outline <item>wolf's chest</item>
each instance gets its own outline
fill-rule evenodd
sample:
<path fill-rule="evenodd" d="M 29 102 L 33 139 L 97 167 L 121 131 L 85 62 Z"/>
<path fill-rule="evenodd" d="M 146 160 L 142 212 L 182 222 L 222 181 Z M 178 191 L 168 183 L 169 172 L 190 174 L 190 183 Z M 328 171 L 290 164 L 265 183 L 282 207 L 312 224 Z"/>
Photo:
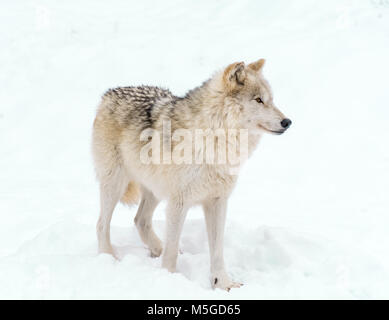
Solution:
<path fill-rule="evenodd" d="M 192 197 L 194 201 L 200 201 L 206 198 L 213 197 L 227 196 L 232 190 L 236 182 L 236 176 L 231 174 L 223 168 L 203 167 L 197 170 L 194 170 L 183 186 L 183 191 Z"/>

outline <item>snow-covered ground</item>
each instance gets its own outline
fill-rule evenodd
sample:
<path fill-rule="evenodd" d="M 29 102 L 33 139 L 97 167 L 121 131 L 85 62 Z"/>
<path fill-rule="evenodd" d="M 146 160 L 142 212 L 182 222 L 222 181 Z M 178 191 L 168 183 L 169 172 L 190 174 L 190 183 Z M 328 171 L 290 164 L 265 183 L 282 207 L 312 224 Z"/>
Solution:
<path fill-rule="evenodd" d="M 291 298 L 389 298 L 389 128 L 388 86 L 389 62 L 389 4 L 388 0 L 356 1 L 285 1 L 96 1 L 2 0 L 0 7 L 0 298 L 113 298 L 128 299 L 167 298 L 245 299 Z M 149 84 L 165 86 L 180 95 L 209 77 L 215 70 L 235 61 L 252 61 L 262 57 L 267 59 L 265 74 L 273 87 L 276 103 L 293 121 L 292 128 L 284 136 L 266 136 L 253 157 L 244 168 L 235 191 L 230 199 L 225 246 L 227 266 L 232 277 L 246 285 L 229 293 L 210 289 L 208 252 L 204 221 L 198 207 L 190 211 L 183 233 L 177 273 L 172 275 L 160 268 L 161 258 L 150 258 L 132 223 L 136 208 L 129 209 L 121 205 L 116 208 L 112 225 L 113 242 L 122 259 L 118 262 L 109 256 L 96 254 L 95 224 L 98 214 L 98 193 L 90 153 L 91 126 L 100 96 L 107 88 L 122 85 Z M 155 214 L 157 232 L 163 237 L 164 203 Z"/>

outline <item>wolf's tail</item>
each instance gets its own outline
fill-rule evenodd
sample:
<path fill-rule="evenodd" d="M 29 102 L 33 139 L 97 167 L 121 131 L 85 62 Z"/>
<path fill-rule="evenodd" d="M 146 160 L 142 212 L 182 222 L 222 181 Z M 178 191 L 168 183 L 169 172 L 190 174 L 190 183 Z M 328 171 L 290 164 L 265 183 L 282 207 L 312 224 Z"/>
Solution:
<path fill-rule="evenodd" d="M 138 184 L 134 182 L 130 182 L 127 187 L 127 189 L 120 201 L 125 204 L 129 205 L 134 205 L 138 203 L 140 198 L 141 194 L 140 188 Z"/>

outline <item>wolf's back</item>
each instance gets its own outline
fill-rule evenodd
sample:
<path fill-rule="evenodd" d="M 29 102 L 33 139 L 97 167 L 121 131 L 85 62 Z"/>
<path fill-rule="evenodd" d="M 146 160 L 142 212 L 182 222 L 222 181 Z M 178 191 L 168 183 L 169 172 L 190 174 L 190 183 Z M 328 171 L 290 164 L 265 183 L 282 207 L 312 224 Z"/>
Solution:
<path fill-rule="evenodd" d="M 168 90 L 152 86 L 138 86 L 136 87 L 120 87 L 108 90 L 103 96 L 102 102 L 101 106 L 107 109 L 112 118 L 121 126 L 135 125 L 140 127 L 143 129 L 152 126 L 153 122 L 159 117 L 161 110 L 160 105 L 167 104 L 177 98 Z"/>

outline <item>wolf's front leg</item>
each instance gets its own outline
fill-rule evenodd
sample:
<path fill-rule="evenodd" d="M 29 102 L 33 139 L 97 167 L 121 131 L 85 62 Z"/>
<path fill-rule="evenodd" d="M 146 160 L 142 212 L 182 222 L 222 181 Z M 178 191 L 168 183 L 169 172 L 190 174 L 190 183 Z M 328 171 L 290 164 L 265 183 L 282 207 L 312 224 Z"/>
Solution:
<path fill-rule="evenodd" d="M 176 264 L 179 248 L 179 241 L 183 225 L 186 215 L 188 208 L 182 200 L 183 199 L 171 199 L 168 204 L 166 214 L 166 237 L 165 246 L 162 259 L 162 267 L 167 269 L 170 272 L 175 272 L 176 268 Z"/>
<path fill-rule="evenodd" d="M 232 282 L 225 269 L 224 262 L 223 248 L 225 223 L 227 203 L 227 198 L 217 197 L 219 198 L 208 199 L 203 205 L 208 235 L 211 265 L 211 283 L 213 288 L 220 288 L 228 291 L 232 288 L 241 286 L 241 284 Z"/>

